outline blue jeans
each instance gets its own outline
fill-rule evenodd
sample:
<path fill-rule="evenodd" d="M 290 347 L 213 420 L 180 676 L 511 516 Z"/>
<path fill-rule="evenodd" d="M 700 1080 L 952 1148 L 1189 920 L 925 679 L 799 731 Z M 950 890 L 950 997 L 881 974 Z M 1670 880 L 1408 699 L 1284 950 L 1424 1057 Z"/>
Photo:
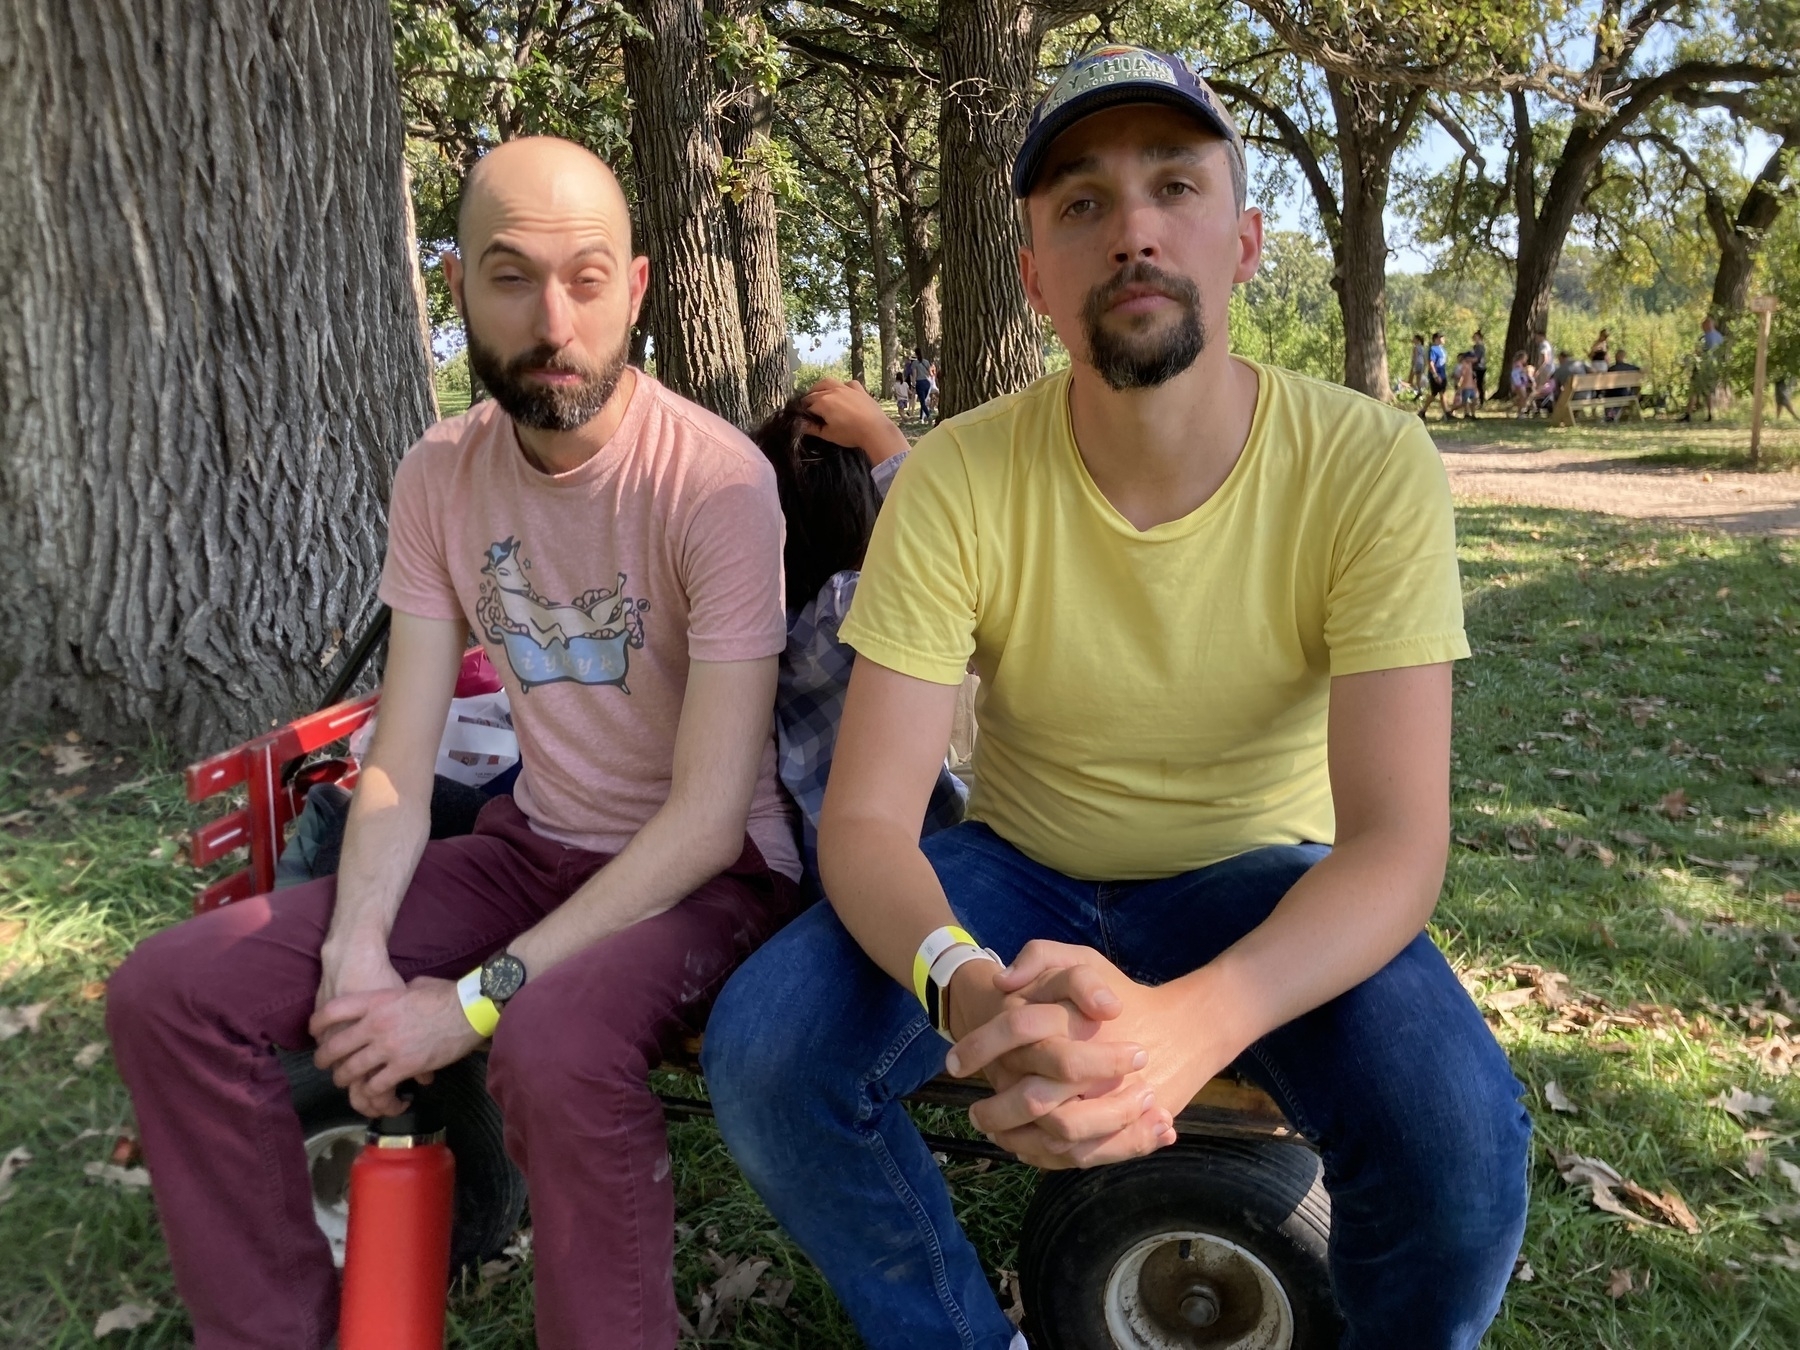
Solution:
<path fill-rule="evenodd" d="M 945 1180 L 899 1101 L 942 1071 L 947 1044 L 929 1029 L 917 1000 L 868 959 L 825 903 L 802 914 L 737 971 L 719 999 L 708 1026 L 703 1064 L 721 1130 L 739 1165 L 775 1215 L 822 1270 L 873 1350 L 1004 1350 L 1014 1335 L 955 1216 Z M 1506 1058 L 1441 954 L 1422 933 L 1371 979 L 1251 1045 L 1236 1066 L 1271 1094 L 1295 1126 L 1320 1148 L 1332 1206 L 1331 1279 L 1346 1324 L 1345 1349 L 1475 1347 L 1497 1310 L 1524 1233 L 1529 1120 Z M 1033 937 L 1094 946 L 1138 982 L 1163 983 L 1202 966 L 1263 921 L 1296 880 L 1329 850 L 1320 845 L 1266 847 L 1175 878 L 1129 883 L 1078 882 L 1030 860 L 981 823 L 966 823 L 922 841 L 960 922 L 1009 961 Z"/>

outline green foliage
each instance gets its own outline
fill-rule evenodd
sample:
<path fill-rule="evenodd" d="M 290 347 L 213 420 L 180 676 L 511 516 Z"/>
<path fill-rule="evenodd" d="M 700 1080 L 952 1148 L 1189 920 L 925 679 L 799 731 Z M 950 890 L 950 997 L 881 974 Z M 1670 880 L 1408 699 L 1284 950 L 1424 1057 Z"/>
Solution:
<path fill-rule="evenodd" d="M 1231 307 L 1231 349 L 1262 362 L 1283 367 L 1333 382 L 1342 377 L 1344 354 L 1342 313 L 1331 283 L 1333 268 L 1329 255 L 1314 239 L 1297 232 L 1272 232 L 1266 237 L 1262 264 L 1255 278 L 1233 291 Z"/>

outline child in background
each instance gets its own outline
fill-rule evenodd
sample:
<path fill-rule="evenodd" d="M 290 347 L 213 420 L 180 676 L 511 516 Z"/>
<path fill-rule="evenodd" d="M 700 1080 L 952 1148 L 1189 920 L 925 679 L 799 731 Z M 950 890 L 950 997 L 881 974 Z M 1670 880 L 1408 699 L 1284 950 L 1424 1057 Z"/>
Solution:
<path fill-rule="evenodd" d="M 1466 420 L 1475 420 L 1479 401 L 1478 384 L 1475 372 L 1475 359 L 1472 351 L 1465 351 L 1459 354 L 1455 375 L 1456 385 L 1456 408 L 1461 410 Z"/>
<path fill-rule="evenodd" d="M 893 376 L 892 385 L 892 392 L 898 412 L 903 419 L 907 416 L 911 405 L 912 391 L 905 379 L 903 371 L 897 370 Z"/>
<path fill-rule="evenodd" d="M 1531 407 L 1532 373 L 1526 362 L 1526 352 L 1520 351 L 1514 354 L 1509 372 L 1509 388 L 1515 416 L 1523 417 L 1529 414 Z"/>
<path fill-rule="evenodd" d="M 753 435 L 774 470 L 787 531 L 784 553 L 789 641 L 780 663 L 776 710 L 778 775 L 802 815 L 803 887 L 819 895 L 816 849 L 819 816 L 855 652 L 837 636 L 855 593 L 860 567 L 879 507 L 909 448 L 906 438 L 861 385 L 826 378 L 793 399 Z M 968 789 L 943 766 L 926 811 L 924 835 L 956 823 L 963 818 Z"/>

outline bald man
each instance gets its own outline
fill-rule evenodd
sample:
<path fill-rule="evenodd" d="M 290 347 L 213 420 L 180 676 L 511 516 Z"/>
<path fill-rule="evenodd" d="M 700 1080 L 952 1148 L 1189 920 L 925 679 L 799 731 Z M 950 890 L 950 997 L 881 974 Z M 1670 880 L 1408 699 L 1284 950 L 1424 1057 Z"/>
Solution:
<path fill-rule="evenodd" d="M 431 429 L 403 460 L 395 479 L 381 597 L 395 611 L 378 726 L 351 808 L 339 876 L 231 905 L 148 938 L 109 983 L 109 1028 L 133 1102 L 177 1281 L 201 1350 L 319 1350 L 336 1332 L 337 1279 L 327 1242 L 315 1225 L 303 1139 L 273 1047 L 309 1047 L 365 1115 L 398 1114 L 397 1088 L 492 1042 L 488 1083 L 506 1118 L 506 1146 L 529 1180 L 535 1234 L 537 1338 L 542 1347 L 673 1347 L 679 1326 L 672 1285 L 673 1198 L 662 1111 L 645 1080 L 664 1043 L 699 1016 L 727 975 L 792 909 L 800 868 L 792 825 L 776 786 L 772 725 L 777 656 L 786 644 L 781 575 L 782 523 L 772 470 L 741 433 L 627 365 L 627 341 L 647 284 L 647 260 L 632 255 L 627 205 L 610 170 L 579 146 L 543 139 L 511 142 L 488 155 L 467 182 L 448 281 L 466 327 L 471 365 L 494 399 Z M 508 685 L 523 764 L 514 792 L 486 805 L 471 836 L 427 843 L 433 768 L 462 654 L 473 631 Z"/>

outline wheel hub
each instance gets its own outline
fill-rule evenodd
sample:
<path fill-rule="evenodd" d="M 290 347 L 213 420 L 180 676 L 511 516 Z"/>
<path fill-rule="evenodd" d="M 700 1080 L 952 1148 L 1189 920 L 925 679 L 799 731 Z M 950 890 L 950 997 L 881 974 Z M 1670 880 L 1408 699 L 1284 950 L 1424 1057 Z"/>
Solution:
<path fill-rule="evenodd" d="M 334 1264 L 341 1269 L 344 1263 L 349 1211 L 349 1187 L 351 1166 L 364 1145 L 366 1125 L 346 1124 L 323 1129 L 306 1140 L 306 1150 L 315 1221 L 330 1245 Z"/>
<path fill-rule="evenodd" d="M 1276 1277 L 1254 1253 L 1214 1233 L 1172 1232 L 1142 1240 L 1115 1263 L 1105 1289 L 1106 1326 L 1119 1350 L 1290 1350 L 1293 1338 L 1292 1308 Z"/>

